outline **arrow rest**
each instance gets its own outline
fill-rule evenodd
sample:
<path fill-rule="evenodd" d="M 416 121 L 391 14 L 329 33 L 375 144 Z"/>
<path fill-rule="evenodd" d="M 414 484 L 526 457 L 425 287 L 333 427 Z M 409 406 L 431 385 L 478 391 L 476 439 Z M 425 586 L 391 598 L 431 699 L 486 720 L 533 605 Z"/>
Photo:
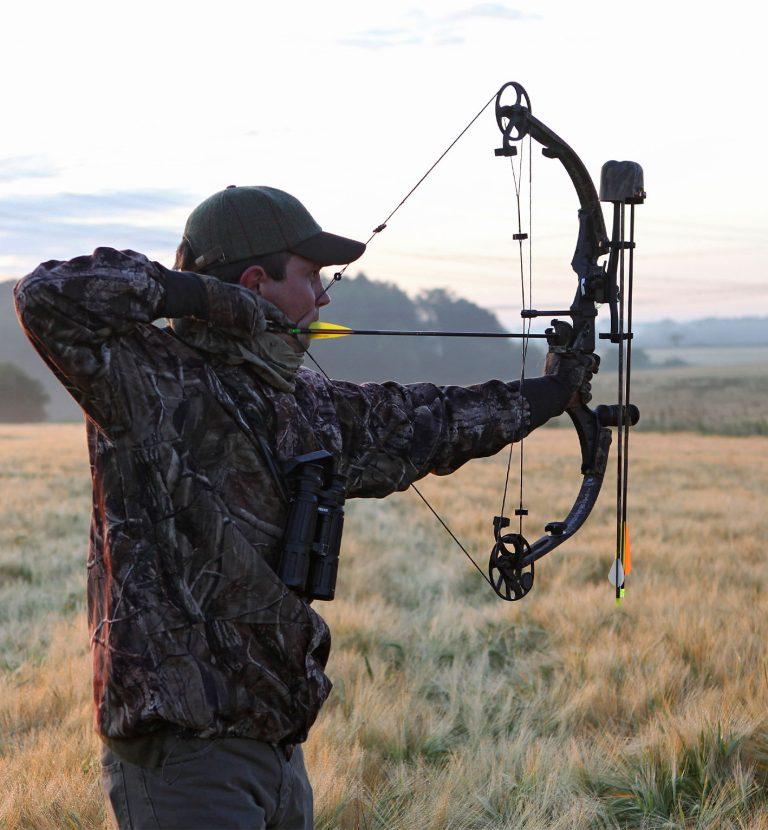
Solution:
<path fill-rule="evenodd" d="M 522 534 L 518 533 L 501 534 L 501 530 L 510 525 L 510 520 L 502 516 L 495 516 L 493 523 L 496 542 L 490 554 L 488 570 L 490 582 L 497 596 L 507 601 L 515 601 L 521 599 L 529 593 L 534 583 L 534 564 L 523 565 L 522 560 L 530 551 L 530 545 Z"/>

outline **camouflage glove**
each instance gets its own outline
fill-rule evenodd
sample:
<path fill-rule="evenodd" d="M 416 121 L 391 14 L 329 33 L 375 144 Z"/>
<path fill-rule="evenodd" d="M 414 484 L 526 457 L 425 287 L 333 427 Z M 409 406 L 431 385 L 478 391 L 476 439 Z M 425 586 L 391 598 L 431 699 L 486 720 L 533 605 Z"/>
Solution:
<path fill-rule="evenodd" d="M 566 389 L 573 394 L 567 408 L 583 403 L 587 403 L 591 398 L 591 379 L 598 370 L 599 366 L 599 356 L 591 355 L 568 352 L 570 353 L 548 352 L 545 367 L 545 375 L 552 376 Z"/>
<path fill-rule="evenodd" d="M 257 294 L 237 284 L 223 282 L 215 277 L 199 275 L 204 287 L 207 301 L 207 320 L 211 325 L 225 330 L 239 336 L 250 338 L 266 330 L 268 320 L 283 325 L 290 325 L 288 318 L 275 306 Z"/>

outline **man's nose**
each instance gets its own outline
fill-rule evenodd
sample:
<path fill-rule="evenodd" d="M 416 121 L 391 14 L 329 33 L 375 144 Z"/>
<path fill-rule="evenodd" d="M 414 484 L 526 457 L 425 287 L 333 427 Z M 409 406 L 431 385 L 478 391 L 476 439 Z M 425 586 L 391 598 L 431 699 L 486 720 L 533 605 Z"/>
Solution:
<path fill-rule="evenodd" d="M 327 290 L 321 286 L 320 293 L 316 297 L 316 307 L 320 308 L 321 307 L 328 305 L 331 301 Z"/>

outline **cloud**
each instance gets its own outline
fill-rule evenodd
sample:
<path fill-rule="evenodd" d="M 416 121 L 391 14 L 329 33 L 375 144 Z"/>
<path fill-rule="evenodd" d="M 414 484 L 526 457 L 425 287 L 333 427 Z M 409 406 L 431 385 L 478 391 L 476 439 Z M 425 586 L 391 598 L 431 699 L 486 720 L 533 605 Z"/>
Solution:
<path fill-rule="evenodd" d="M 538 19 L 540 16 L 509 7 L 499 3 L 480 3 L 466 9 L 454 13 L 445 18 L 448 20 L 463 20 L 476 18 L 514 20 L 527 20 Z"/>
<path fill-rule="evenodd" d="M 522 21 L 539 19 L 539 15 L 529 13 L 498 3 L 489 2 L 476 4 L 448 15 L 430 16 L 421 11 L 413 11 L 406 16 L 407 25 L 364 30 L 340 39 L 339 44 L 352 47 L 371 49 L 380 49 L 423 44 L 428 42 L 433 45 L 446 46 L 462 44 L 466 41 L 463 24 L 472 21 Z"/>
<path fill-rule="evenodd" d="M 77 219 L 95 222 L 109 222 L 110 218 L 139 213 L 153 213 L 188 205 L 195 199 L 190 194 L 170 189 L 145 189 L 122 191 L 104 191 L 96 193 L 60 193 L 36 195 L 0 195 L 0 223 L 13 220 L 58 222 L 67 223 Z"/>
<path fill-rule="evenodd" d="M 441 35 L 437 35 L 434 40 L 434 44 L 444 46 L 464 44 L 465 38 L 456 35 L 446 34 Z"/>
<path fill-rule="evenodd" d="M 20 273 L 47 259 L 66 259 L 103 245 L 118 248 L 128 248 L 140 251 L 174 249 L 180 238 L 182 229 L 171 227 L 166 212 L 180 208 L 191 208 L 196 202 L 195 196 L 179 191 L 154 189 L 80 194 L 62 193 L 31 196 L 0 196 L 0 240 L 4 253 L 11 259 L 5 261 L 4 271 L 16 270 Z"/>
<path fill-rule="evenodd" d="M 59 174 L 61 169 L 51 164 L 44 156 L 36 155 L 19 156 L 0 158 L 0 182 L 4 183 L 18 181 L 26 179 L 49 178 Z"/>
<path fill-rule="evenodd" d="M 362 31 L 355 35 L 340 39 L 341 45 L 371 49 L 389 48 L 399 46 L 418 45 L 424 42 L 424 38 L 413 31 L 406 28 L 398 29 L 374 29 Z"/>

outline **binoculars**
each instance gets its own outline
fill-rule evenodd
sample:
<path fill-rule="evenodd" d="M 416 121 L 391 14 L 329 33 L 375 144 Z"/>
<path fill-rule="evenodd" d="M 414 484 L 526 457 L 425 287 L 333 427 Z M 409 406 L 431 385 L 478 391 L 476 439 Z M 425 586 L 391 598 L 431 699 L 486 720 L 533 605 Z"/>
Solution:
<path fill-rule="evenodd" d="M 325 451 L 317 451 L 295 457 L 285 464 L 284 472 L 292 486 L 292 496 L 278 572 L 283 583 L 307 600 L 317 599 L 328 601 L 334 598 L 344 517 L 346 476 L 335 472 L 333 455 Z"/>

